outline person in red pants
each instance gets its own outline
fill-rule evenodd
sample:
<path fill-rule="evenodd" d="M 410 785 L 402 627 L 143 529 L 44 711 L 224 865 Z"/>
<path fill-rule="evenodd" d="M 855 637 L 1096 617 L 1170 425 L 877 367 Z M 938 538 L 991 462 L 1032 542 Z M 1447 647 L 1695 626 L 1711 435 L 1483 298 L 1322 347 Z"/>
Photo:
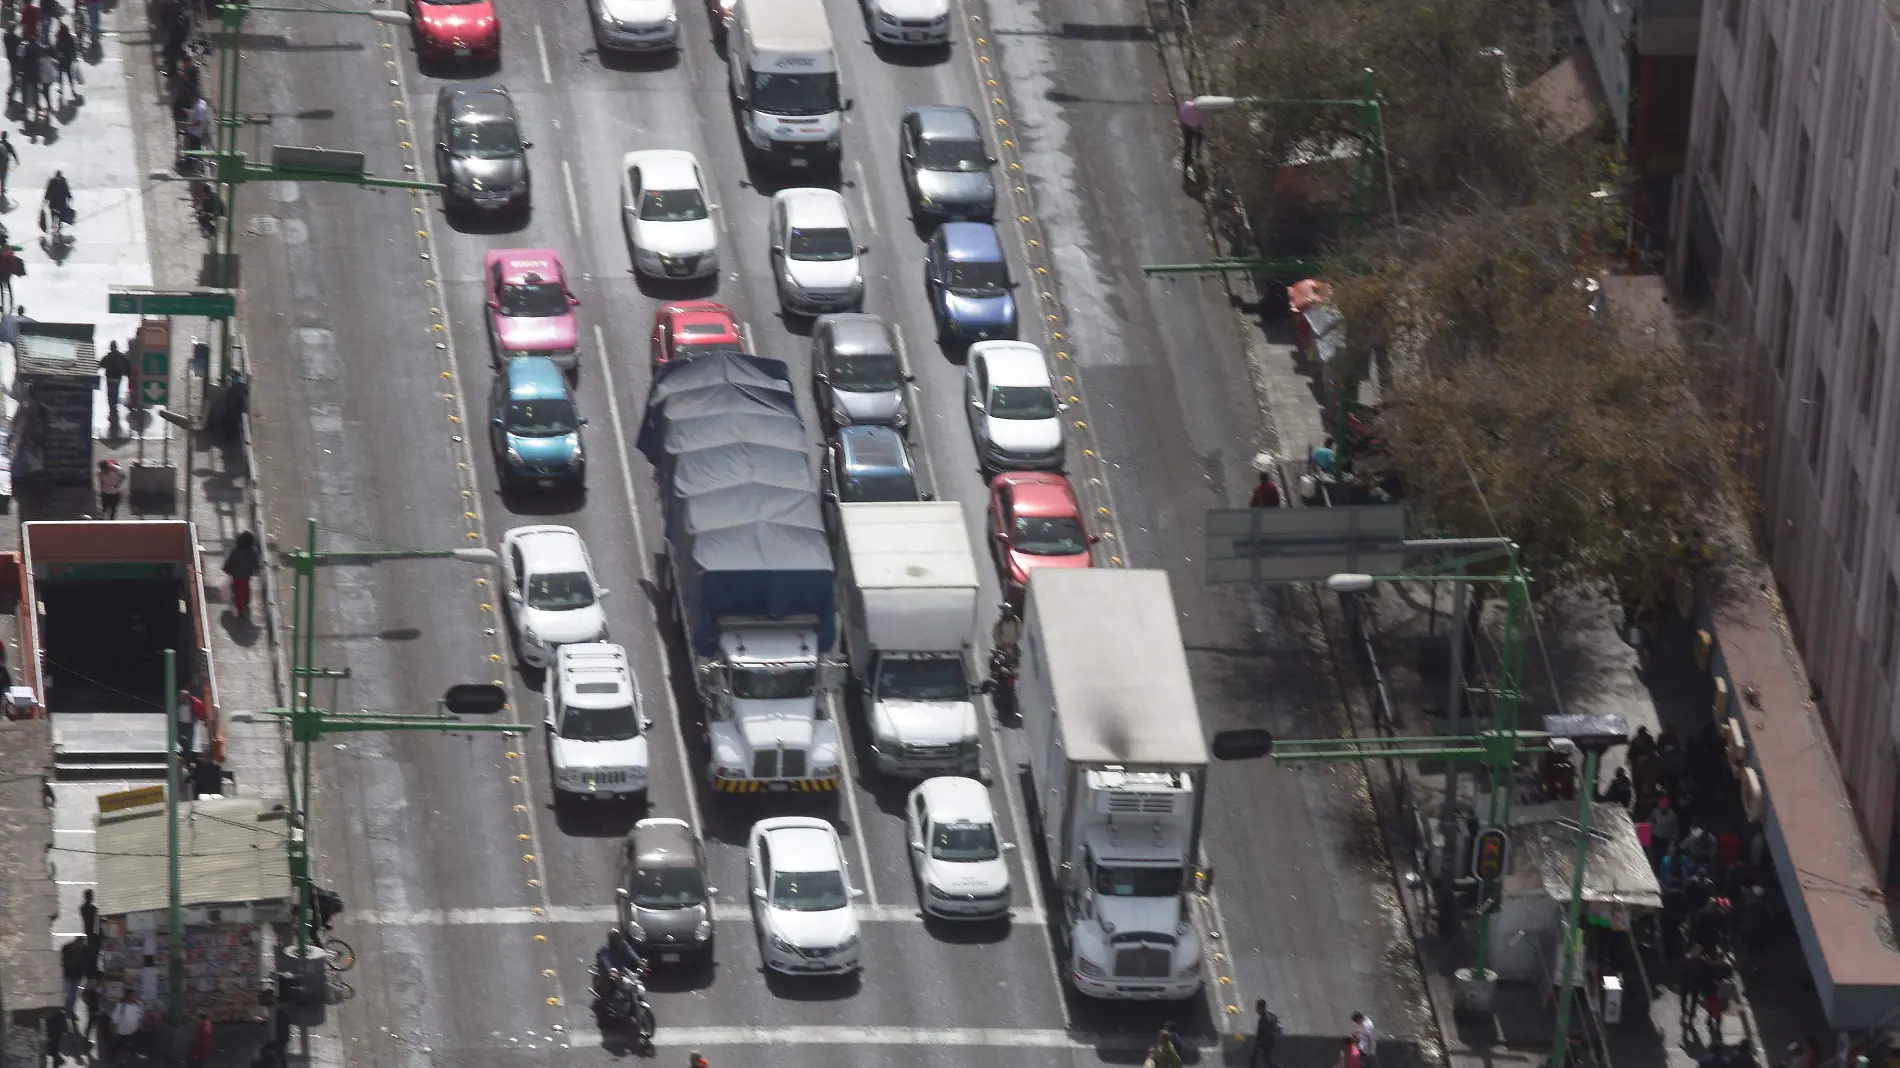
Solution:
<path fill-rule="evenodd" d="M 255 535 L 248 530 L 238 534 L 232 547 L 227 554 L 223 568 L 229 579 L 231 603 L 234 612 L 241 617 L 247 617 L 249 613 L 251 584 L 262 563 L 261 553 Z"/>

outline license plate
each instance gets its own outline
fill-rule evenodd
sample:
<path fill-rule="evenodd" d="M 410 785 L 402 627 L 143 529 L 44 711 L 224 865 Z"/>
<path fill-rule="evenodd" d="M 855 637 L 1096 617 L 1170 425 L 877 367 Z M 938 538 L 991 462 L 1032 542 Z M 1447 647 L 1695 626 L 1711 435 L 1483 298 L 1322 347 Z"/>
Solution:
<path fill-rule="evenodd" d="M 676 963 L 682 960 L 681 954 L 675 953 L 661 953 L 660 960 L 664 963 Z"/>
<path fill-rule="evenodd" d="M 455 48 L 452 53 L 458 57 L 467 57 L 472 54 L 470 49 L 466 48 Z"/>
<path fill-rule="evenodd" d="M 914 43 L 922 42 L 928 39 L 928 35 L 924 33 L 911 31 L 903 33 L 903 40 Z"/>
<path fill-rule="evenodd" d="M 768 784 L 768 789 L 773 792 L 785 792 L 789 790 L 789 784 L 784 782 L 772 782 Z"/>
<path fill-rule="evenodd" d="M 805 167 L 809 165 L 809 160 L 802 158 L 793 158 L 790 162 L 791 166 L 795 168 Z"/>
<path fill-rule="evenodd" d="M 538 484 L 543 487 L 552 487 L 555 483 L 554 479 L 538 479 Z"/>

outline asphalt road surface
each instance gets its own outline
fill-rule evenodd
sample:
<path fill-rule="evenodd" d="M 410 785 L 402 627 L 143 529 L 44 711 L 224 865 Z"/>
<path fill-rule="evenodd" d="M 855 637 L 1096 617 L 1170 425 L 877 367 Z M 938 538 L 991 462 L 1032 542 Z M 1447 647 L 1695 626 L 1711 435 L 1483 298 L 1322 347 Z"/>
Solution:
<path fill-rule="evenodd" d="M 559 521 L 581 531 L 605 585 L 612 638 L 629 648 L 654 720 L 650 814 L 687 817 L 706 835 L 721 908 L 714 968 L 654 979 L 661 1060 L 701 1047 L 717 1065 L 974 1064 L 1011 1059 L 1136 1063 L 1146 1033 L 1170 1015 L 1205 1041 L 1250 1025 L 1253 998 L 1269 997 L 1293 1036 L 1338 1036 L 1354 1008 L 1369 1012 L 1388 1036 L 1425 1041 L 1420 995 L 1357 773 L 1241 765 L 1215 769 L 1206 830 L 1220 933 L 1204 1005 L 1093 1005 L 1065 993 L 1041 908 L 1047 894 L 1036 849 L 1017 851 L 1018 914 L 1010 924 L 968 929 L 919 920 L 899 809 L 908 785 L 882 781 L 854 754 L 838 798 L 740 800 L 696 790 L 697 708 L 666 681 L 680 661 L 650 596 L 658 519 L 651 471 L 631 445 L 648 385 L 646 354 L 653 309 L 680 296 L 712 296 L 736 310 L 755 349 L 808 374 L 806 327 L 780 319 L 766 257 L 767 200 L 782 178 L 746 172 L 705 10 L 685 3 L 678 59 L 630 62 L 597 53 L 585 0 L 502 8 L 503 60 L 493 72 L 419 69 L 406 32 L 350 18 L 254 13 L 247 26 L 246 109 L 272 121 L 244 132 L 249 149 L 291 143 L 365 152 L 374 173 L 430 177 L 434 91 L 454 78 L 495 78 L 510 87 L 533 143 L 534 213 L 518 227 L 458 230 L 429 196 L 313 184 L 248 186 L 237 204 L 260 442 L 278 530 L 300 539 L 305 515 L 325 526 L 320 548 L 491 545 L 512 525 Z M 896 170 L 896 119 L 910 104 L 963 103 L 991 121 L 1014 193 L 998 209 L 1013 256 L 1026 339 L 1046 344 L 1078 399 L 1072 473 L 1103 539 L 1098 562 L 1169 570 L 1208 727 L 1264 723 L 1289 734 L 1328 732 L 1334 697 L 1282 597 L 1203 588 L 1197 559 L 1203 510 L 1244 499 L 1261 427 L 1240 329 L 1217 281 L 1143 279 L 1139 264 L 1206 258 L 1198 206 L 1180 192 L 1175 125 L 1146 11 L 1132 0 L 953 4 L 954 47 L 925 57 L 873 49 L 851 0 L 828 0 L 849 98 L 842 183 L 868 257 L 866 309 L 897 324 L 916 383 L 914 443 L 938 498 L 962 500 L 976 539 L 986 499 L 963 415 L 961 366 L 938 349 L 922 290 L 922 250 Z M 357 948 L 356 999 L 338 1008 L 341 1057 L 352 1065 L 603 1063 L 624 1051 L 603 1045 L 586 1008 L 587 964 L 609 921 L 619 840 L 644 810 L 552 804 L 539 730 L 514 743 L 495 736 L 343 735 L 322 746 L 318 870 L 350 903 L 337 927 Z M 454 681 L 505 681 L 521 722 L 540 724 L 540 679 L 515 667 L 488 572 L 437 560 L 325 567 L 318 629 L 321 665 L 352 670 L 333 697 L 337 707 L 423 711 Z M 559 249 L 579 299 L 588 489 L 579 497 L 501 495 L 479 417 L 493 373 L 479 282 L 483 252 L 500 247 Z M 798 810 L 838 822 L 855 883 L 868 891 L 862 977 L 794 982 L 764 976 L 744 907 L 744 833 L 754 819 Z M 693 150 L 714 189 L 723 272 L 714 285 L 664 292 L 634 278 L 617 218 L 620 154 L 648 146 Z M 991 723 L 984 738 L 1005 833 L 1027 844 L 1017 732 Z"/>

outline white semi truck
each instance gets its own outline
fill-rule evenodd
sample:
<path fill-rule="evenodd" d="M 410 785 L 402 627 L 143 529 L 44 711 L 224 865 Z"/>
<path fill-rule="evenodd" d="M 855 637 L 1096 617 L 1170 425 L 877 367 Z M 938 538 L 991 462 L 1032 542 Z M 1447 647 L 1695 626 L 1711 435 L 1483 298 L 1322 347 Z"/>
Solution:
<path fill-rule="evenodd" d="M 852 676 L 857 683 L 877 768 L 887 774 L 919 777 L 974 774 L 980 754 L 972 663 L 980 582 L 961 503 L 943 502 L 847 503 L 837 506 L 843 543 L 840 604 L 843 614 L 843 635 Z"/>
<path fill-rule="evenodd" d="M 1029 737 L 1034 809 L 1058 894 L 1051 906 L 1062 936 L 1065 970 L 1078 993 L 1102 999 L 1170 1000 L 1194 997 L 1203 986 L 1203 942 L 1189 904 L 1209 755 L 1190 680 L 1167 577 L 1160 571 L 1112 569 L 1039 569 L 1030 576 L 1017 696 Z"/>

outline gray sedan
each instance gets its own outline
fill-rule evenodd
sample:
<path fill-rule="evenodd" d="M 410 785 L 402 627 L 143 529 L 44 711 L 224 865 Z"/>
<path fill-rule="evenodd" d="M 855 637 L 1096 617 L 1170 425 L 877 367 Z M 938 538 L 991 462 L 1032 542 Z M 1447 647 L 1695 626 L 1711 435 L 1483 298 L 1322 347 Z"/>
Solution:
<path fill-rule="evenodd" d="M 887 425 L 903 431 L 910 422 L 905 387 L 913 378 L 904 371 L 891 328 L 876 316 L 858 313 L 828 315 L 817 320 L 812 333 L 812 362 L 816 405 L 828 428 L 850 425 Z"/>
<path fill-rule="evenodd" d="M 921 106 L 906 110 L 900 126 L 900 163 L 914 215 L 919 221 L 950 219 L 989 221 L 995 209 L 995 188 L 990 168 L 998 161 L 988 152 L 978 118 L 967 107 Z"/>

